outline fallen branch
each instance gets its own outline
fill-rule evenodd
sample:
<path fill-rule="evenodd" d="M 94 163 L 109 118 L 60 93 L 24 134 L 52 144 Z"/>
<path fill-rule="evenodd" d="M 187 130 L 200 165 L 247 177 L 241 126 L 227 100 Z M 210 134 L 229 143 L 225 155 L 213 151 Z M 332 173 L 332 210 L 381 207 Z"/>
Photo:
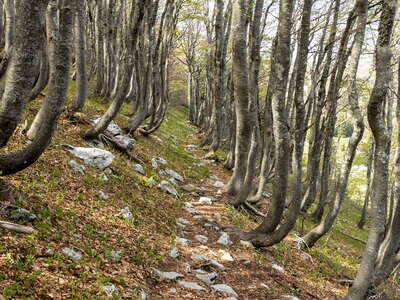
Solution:
<path fill-rule="evenodd" d="M 135 156 L 123 145 L 118 141 L 111 135 L 106 132 L 99 134 L 99 139 L 116 149 L 118 151 L 126 155 L 130 159 L 138 163 L 143 165 L 145 163 L 144 162 Z"/>
<path fill-rule="evenodd" d="M 0 221 L 0 227 L 5 229 L 8 230 L 20 233 L 31 234 L 32 234 L 36 231 L 31 227 L 25 226 L 9 222 L 4 221 Z"/>
<path fill-rule="evenodd" d="M 264 218 L 267 216 L 258 210 L 253 206 L 246 201 L 242 204 L 245 209 L 248 210 L 254 214 L 254 215 L 259 216 Z"/>

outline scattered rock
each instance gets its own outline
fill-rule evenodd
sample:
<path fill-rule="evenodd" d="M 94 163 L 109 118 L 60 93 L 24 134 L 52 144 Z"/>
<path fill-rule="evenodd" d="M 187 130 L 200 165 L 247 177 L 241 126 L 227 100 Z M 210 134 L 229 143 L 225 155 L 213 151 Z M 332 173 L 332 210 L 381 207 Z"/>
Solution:
<path fill-rule="evenodd" d="M 200 197 L 199 201 L 198 202 L 199 204 L 212 205 L 212 198 L 208 197 Z"/>
<path fill-rule="evenodd" d="M 158 169 L 158 164 L 156 158 L 152 158 L 151 160 L 151 164 L 153 169 Z"/>
<path fill-rule="evenodd" d="M 208 238 L 206 236 L 202 235 L 195 235 L 195 236 L 194 238 L 201 243 L 205 244 L 206 243 L 208 242 Z"/>
<path fill-rule="evenodd" d="M 212 185 L 216 188 L 222 188 L 226 185 L 224 183 L 220 181 L 217 181 Z"/>
<path fill-rule="evenodd" d="M 226 297 L 228 298 L 224 298 L 224 300 L 239 300 L 235 297 Z"/>
<path fill-rule="evenodd" d="M 213 284 L 213 282 L 218 276 L 219 275 L 215 272 L 211 272 L 213 273 L 197 274 L 196 273 L 196 277 L 200 280 L 209 285 Z"/>
<path fill-rule="evenodd" d="M 169 291 L 171 293 L 175 293 L 178 291 L 174 288 L 170 288 Z"/>
<path fill-rule="evenodd" d="M 119 263 L 121 261 L 122 255 L 121 251 L 116 251 L 112 250 L 108 255 L 108 256 L 114 264 L 115 263 Z"/>
<path fill-rule="evenodd" d="M 179 185 L 178 184 L 177 181 L 173 178 L 172 177 L 167 180 L 175 186 Z"/>
<path fill-rule="evenodd" d="M 263 283 L 261 283 L 260 286 L 266 289 L 269 289 L 269 286 Z"/>
<path fill-rule="evenodd" d="M 103 173 L 98 176 L 98 177 L 101 181 L 105 181 L 105 182 L 109 180 L 110 179 L 106 176 L 107 175 Z"/>
<path fill-rule="evenodd" d="M 85 172 L 85 168 L 86 170 L 85 166 L 84 166 L 80 164 L 74 160 L 70 160 L 72 161 L 69 161 L 69 165 L 75 170 L 82 174 L 86 173 Z"/>
<path fill-rule="evenodd" d="M 190 225 L 191 224 L 190 221 L 186 220 L 188 219 L 182 218 L 181 217 L 177 219 L 178 222 L 186 225 Z"/>
<path fill-rule="evenodd" d="M 209 267 L 213 267 L 211 268 L 222 270 L 222 271 L 225 270 L 225 267 L 221 264 L 218 262 L 214 260 L 209 260 L 209 261 L 201 266 L 200 267 L 200 268 Z"/>
<path fill-rule="evenodd" d="M 113 121 L 112 120 L 106 129 L 108 132 L 114 136 L 121 135 L 123 133 L 121 128 L 120 128 L 118 124 L 117 124 Z M 99 122 L 101 118 L 98 118 L 94 120 L 94 125 L 98 123 Z"/>
<path fill-rule="evenodd" d="M 145 175 L 145 171 L 143 167 L 139 164 L 135 164 L 134 166 L 133 164 L 133 169 L 138 173 L 144 175 Z"/>
<path fill-rule="evenodd" d="M 148 298 L 148 296 L 146 292 L 142 291 L 141 290 L 138 300 L 147 300 Z"/>
<path fill-rule="evenodd" d="M 161 181 L 161 182 L 158 186 L 164 191 L 177 197 L 179 197 L 179 195 L 178 193 L 171 183 L 167 181 Z"/>
<path fill-rule="evenodd" d="M 48 248 L 44 251 L 43 255 L 47 257 L 53 256 L 55 253 L 53 249 L 49 248 Z"/>
<path fill-rule="evenodd" d="M 206 290 L 205 288 L 194 282 L 181 281 L 177 281 L 179 282 L 177 283 L 185 288 L 193 290 Z"/>
<path fill-rule="evenodd" d="M 164 165 L 168 164 L 168 162 L 164 159 L 160 157 L 156 158 L 157 162 Z"/>
<path fill-rule="evenodd" d="M 168 175 L 175 179 L 176 180 L 181 181 L 179 182 L 183 182 L 184 180 L 183 176 L 182 176 L 178 173 L 173 170 L 169 169 L 165 169 L 164 172 Z"/>
<path fill-rule="evenodd" d="M 190 213 L 194 215 L 200 214 L 199 213 L 194 207 L 192 203 L 190 203 L 186 202 L 184 207 L 184 211 L 185 210 Z"/>
<path fill-rule="evenodd" d="M 37 216 L 33 213 L 26 209 L 13 205 L 6 205 L 2 207 L 1 206 L 0 213 L 8 215 L 11 219 L 24 223 L 29 223 L 34 222 L 37 218 Z"/>
<path fill-rule="evenodd" d="M 118 135 L 113 138 L 119 143 L 126 149 L 128 150 L 132 150 L 136 141 L 133 139 L 127 136 L 123 135 Z"/>
<path fill-rule="evenodd" d="M 153 269 L 154 273 L 160 277 L 160 279 L 165 280 L 165 279 L 170 280 L 176 280 L 176 279 L 184 277 L 184 275 L 180 273 L 174 272 L 167 272 L 161 271 L 157 269 Z"/>
<path fill-rule="evenodd" d="M 277 271 L 281 273 L 285 273 L 285 272 L 284 268 L 276 264 L 272 264 L 272 268 Z"/>
<path fill-rule="evenodd" d="M 82 254 L 68 247 L 66 247 L 62 249 L 63 254 L 64 254 L 70 258 L 74 261 L 78 261 L 82 259 Z"/>
<path fill-rule="evenodd" d="M 106 168 L 111 165 L 115 157 L 111 152 L 101 149 L 97 148 L 93 148 L 75 147 L 68 145 L 66 145 L 67 150 L 75 156 L 81 159 L 86 163 L 90 165 L 98 168 L 102 170 Z"/>
<path fill-rule="evenodd" d="M 220 237 L 217 241 L 217 243 L 218 243 L 225 246 L 231 246 L 233 243 L 230 239 L 229 235 L 225 232 L 222 232 Z"/>
<path fill-rule="evenodd" d="M 213 175 L 212 175 L 209 177 L 213 180 L 219 180 L 219 178 L 217 176 Z"/>
<path fill-rule="evenodd" d="M 192 253 L 191 258 L 192 260 L 197 261 L 207 261 L 208 259 L 208 258 L 200 254 L 196 253 Z"/>
<path fill-rule="evenodd" d="M 282 298 L 290 300 L 301 300 L 299 298 L 295 296 L 285 295 L 280 298 Z"/>
<path fill-rule="evenodd" d="M 226 261 L 230 261 L 230 262 L 234 261 L 234 260 L 230 253 L 222 249 L 221 249 L 218 251 L 221 255 L 222 253 L 221 260 Z"/>
<path fill-rule="evenodd" d="M 213 216 L 217 219 L 221 219 L 221 217 L 222 217 L 220 213 L 214 213 Z"/>
<path fill-rule="evenodd" d="M 238 296 L 238 294 L 229 286 L 225 284 L 215 284 L 217 285 L 212 285 L 211 288 L 217 291 L 229 294 L 236 296 Z"/>
<path fill-rule="evenodd" d="M 179 249 L 175 247 L 171 249 L 169 253 L 169 256 L 173 258 L 178 258 L 180 256 Z"/>
<path fill-rule="evenodd" d="M 252 243 L 248 241 L 240 240 L 240 244 L 245 247 L 251 248 L 253 247 Z"/>
<path fill-rule="evenodd" d="M 126 207 L 122 209 L 121 209 L 119 213 L 114 216 L 125 219 L 129 221 L 133 220 L 133 215 L 129 208 L 130 207 Z"/>
<path fill-rule="evenodd" d="M 121 299 L 119 295 L 118 289 L 117 289 L 115 285 L 111 284 L 110 285 L 106 285 L 102 286 L 103 291 L 104 291 L 107 296 L 109 300 Z"/>
<path fill-rule="evenodd" d="M 197 187 L 191 184 L 186 185 L 182 186 L 182 189 L 187 192 L 193 192 L 197 190 Z"/>
<path fill-rule="evenodd" d="M 109 198 L 110 197 L 103 192 L 104 191 L 100 191 L 97 193 L 97 197 L 102 200 L 108 200 Z"/>
<path fill-rule="evenodd" d="M 184 238 L 178 237 L 176 237 L 176 242 L 181 245 L 184 246 L 188 246 L 190 242 L 189 240 Z"/>

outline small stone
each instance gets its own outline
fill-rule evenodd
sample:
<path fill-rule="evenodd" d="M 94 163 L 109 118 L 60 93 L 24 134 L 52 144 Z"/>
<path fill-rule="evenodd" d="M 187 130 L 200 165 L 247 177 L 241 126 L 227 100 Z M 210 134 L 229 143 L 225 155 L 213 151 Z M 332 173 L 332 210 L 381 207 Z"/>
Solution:
<path fill-rule="evenodd" d="M 277 271 L 281 273 L 285 273 L 285 272 L 284 268 L 276 264 L 272 264 L 272 268 Z"/>
<path fill-rule="evenodd" d="M 171 293 L 176 293 L 177 292 L 176 288 L 170 288 L 169 291 Z"/>
<path fill-rule="evenodd" d="M 261 283 L 260 286 L 266 289 L 269 289 L 269 286 L 263 283 Z"/>
<path fill-rule="evenodd" d="M 206 290 L 205 288 L 194 282 L 181 281 L 177 281 L 179 282 L 177 283 L 185 288 L 193 290 Z"/>
<path fill-rule="evenodd" d="M 173 258 L 178 258 L 180 256 L 179 249 L 175 247 L 171 249 L 169 253 L 169 256 Z"/>
<path fill-rule="evenodd" d="M 212 285 L 211 288 L 217 291 L 229 294 L 236 296 L 238 296 L 238 294 L 229 286 L 225 284 L 215 284 L 217 285 Z"/>
<path fill-rule="evenodd" d="M 85 167 L 74 160 L 70 160 L 72 161 L 69 161 L 69 165 L 75 170 L 82 174 L 84 174 L 86 168 Z"/>
<path fill-rule="evenodd" d="M 220 237 L 217 242 L 218 243 L 225 246 L 231 246 L 233 243 L 230 239 L 229 235 L 225 232 L 222 232 Z"/>
<path fill-rule="evenodd" d="M 209 285 L 211 285 L 213 282 L 218 276 L 219 275 L 215 272 L 211 272 L 213 273 L 197 274 L 196 273 L 196 277 L 200 280 Z"/>
<path fill-rule="evenodd" d="M 216 269 L 223 270 L 225 270 L 225 267 L 221 264 L 218 262 L 214 260 L 210 260 L 205 264 L 202 266 L 210 266 Z"/>
<path fill-rule="evenodd" d="M 199 204 L 212 205 L 212 198 L 208 197 L 200 197 L 199 201 L 198 202 Z"/>
<path fill-rule="evenodd" d="M 119 213 L 114 216 L 125 219 L 129 221 L 133 220 L 133 215 L 130 210 L 129 207 L 124 207 L 126 208 L 121 209 Z"/>
<path fill-rule="evenodd" d="M 178 237 L 177 236 L 176 241 L 177 243 L 183 246 L 188 246 L 190 242 L 190 241 L 184 238 Z"/>
<path fill-rule="evenodd" d="M 195 261 L 204 261 L 208 260 L 208 258 L 200 254 L 194 253 L 191 255 L 191 259 Z"/>
<path fill-rule="evenodd" d="M 63 254 L 64 254 L 70 258 L 74 261 L 80 261 L 78 260 L 82 259 L 82 254 L 68 247 L 66 247 L 62 249 Z"/>
<path fill-rule="evenodd" d="M 105 174 L 110 175 L 114 172 L 109 168 L 106 168 L 104 171 Z"/>
<path fill-rule="evenodd" d="M 207 253 L 210 255 L 216 257 L 218 257 L 218 255 L 212 250 L 211 250 Z"/>
<path fill-rule="evenodd" d="M 222 253 L 221 260 L 226 261 L 230 261 L 230 262 L 234 261 L 234 260 L 230 253 L 222 249 L 221 249 L 218 251 L 221 255 Z"/>
<path fill-rule="evenodd" d="M 190 221 L 186 220 L 188 219 L 182 218 L 181 217 L 177 219 L 178 222 L 186 225 L 190 225 L 191 224 Z"/>
<path fill-rule="evenodd" d="M 219 180 L 219 178 L 217 176 L 213 175 L 212 175 L 209 177 L 213 180 Z"/>
<path fill-rule="evenodd" d="M 158 164 L 156 158 L 152 158 L 151 160 L 151 164 L 153 169 L 158 169 Z"/>
<path fill-rule="evenodd" d="M 156 162 L 160 162 L 158 163 L 165 165 L 169 163 L 163 158 L 159 157 L 155 159 L 158 161 Z"/>
<path fill-rule="evenodd" d="M 190 184 L 182 186 L 182 189 L 187 192 L 193 192 L 197 190 L 198 189 L 194 186 L 195 185 Z"/>
<path fill-rule="evenodd" d="M 221 214 L 219 213 L 214 213 L 213 216 L 217 219 L 221 219 Z"/>
<path fill-rule="evenodd" d="M 171 183 L 167 181 L 161 181 L 161 183 L 159 185 L 160 188 L 164 191 L 177 197 L 179 196 L 178 193 Z"/>
<path fill-rule="evenodd" d="M 29 223 L 34 222 L 37 218 L 37 216 L 33 213 L 25 208 L 21 208 L 17 206 L 9 204 L 4 206 L 0 208 L 0 213 L 4 213 L 8 215 L 11 219 L 21 222 L 25 223 Z"/>
<path fill-rule="evenodd" d="M 212 185 L 216 188 L 222 188 L 226 185 L 224 183 L 220 181 L 217 181 Z"/>
<path fill-rule="evenodd" d="M 145 171 L 143 167 L 144 166 L 142 166 L 139 164 L 135 164 L 134 166 L 133 164 L 133 169 L 138 173 L 144 175 L 145 175 Z"/>
<path fill-rule="evenodd" d="M 245 247 L 250 248 L 254 247 L 253 246 L 252 243 L 248 241 L 240 240 L 240 244 Z"/>
<path fill-rule="evenodd" d="M 121 260 L 122 255 L 121 251 L 116 251 L 112 250 L 109 254 L 108 256 L 114 264 L 115 263 L 119 263 Z"/>
<path fill-rule="evenodd" d="M 184 277 L 184 275 L 180 273 L 174 272 L 167 272 L 161 271 L 157 269 L 153 269 L 154 273 L 160 277 L 160 278 L 164 280 L 164 279 L 171 280 L 176 280 L 176 279 Z"/>
<path fill-rule="evenodd" d="M 106 175 L 107 174 L 101 173 L 103 174 L 100 174 L 98 178 L 100 179 L 98 180 L 105 181 L 105 182 L 110 180 L 109 179 Z"/>
<path fill-rule="evenodd" d="M 138 300 L 147 300 L 148 298 L 147 293 L 143 291 L 141 291 L 139 296 Z"/>
<path fill-rule="evenodd" d="M 102 286 L 103 291 L 104 291 L 107 296 L 109 300 L 120 299 L 119 293 L 115 285 L 111 284 L 110 285 L 106 285 Z"/>
<path fill-rule="evenodd" d="M 175 171 L 170 169 L 164 169 L 165 173 L 173 178 L 178 181 L 183 182 L 184 180 L 183 176 L 182 176 Z"/>
<path fill-rule="evenodd" d="M 212 224 L 206 223 L 205 222 L 204 227 L 212 227 Z"/>
<path fill-rule="evenodd" d="M 285 295 L 280 298 L 282 298 L 290 300 L 301 300 L 299 298 L 295 296 Z"/>
<path fill-rule="evenodd" d="M 206 236 L 202 235 L 195 235 L 195 236 L 194 238 L 201 243 L 205 243 L 204 244 L 208 242 L 208 238 Z"/>
<path fill-rule="evenodd" d="M 198 248 L 203 250 L 207 250 L 208 248 L 209 247 L 205 245 L 201 245 L 196 248 Z"/>
<path fill-rule="evenodd" d="M 97 193 L 97 197 L 102 200 L 108 200 L 109 198 L 110 197 L 103 192 L 104 191 L 100 191 Z"/>
<path fill-rule="evenodd" d="M 206 217 L 202 215 L 197 215 L 193 216 L 193 219 L 198 220 L 202 220 L 206 219 Z"/>
<path fill-rule="evenodd" d="M 49 257 L 54 255 L 54 253 L 55 253 L 53 249 L 47 248 L 44 253 L 44 256 Z"/>
<path fill-rule="evenodd" d="M 224 300 L 239 300 L 235 297 L 226 297 L 228 298 L 224 298 Z"/>
<path fill-rule="evenodd" d="M 193 204 L 186 202 L 184 207 L 183 209 L 192 214 L 195 215 L 199 214 L 199 212 L 194 208 Z"/>

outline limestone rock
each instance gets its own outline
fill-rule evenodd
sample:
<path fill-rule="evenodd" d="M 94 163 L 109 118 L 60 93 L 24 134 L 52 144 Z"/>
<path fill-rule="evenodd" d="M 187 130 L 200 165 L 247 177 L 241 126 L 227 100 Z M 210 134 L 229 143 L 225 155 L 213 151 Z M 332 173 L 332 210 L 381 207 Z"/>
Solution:
<path fill-rule="evenodd" d="M 66 145 L 67 150 L 75 156 L 81 159 L 86 163 L 90 165 L 98 168 L 102 170 L 106 168 L 111 165 L 115 157 L 111 152 L 102 149 L 96 148 L 91 148 L 77 147 Z"/>
<path fill-rule="evenodd" d="M 217 291 L 229 294 L 236 296 L 238 296 L 238 295 L 233 289 L 233 288 L 225 284 L 215 284 L 217 285 L 212 285 L 211 288 Z"/>

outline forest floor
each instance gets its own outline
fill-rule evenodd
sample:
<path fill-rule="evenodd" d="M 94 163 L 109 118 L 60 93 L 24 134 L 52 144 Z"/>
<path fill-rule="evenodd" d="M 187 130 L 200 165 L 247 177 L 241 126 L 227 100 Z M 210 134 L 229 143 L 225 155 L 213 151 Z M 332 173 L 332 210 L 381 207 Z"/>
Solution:
<path fill-rule="evenodd" d="M 348 289 L 338 281 L 354 277 L 364 244 L 352 238 L 366 240 L 367 232 L 356 229 L 358 209 L 347 203 L 333 231 L 308 253 L 296 249 L 293 234 L 280 244 L 263 250 L 255 249 L 239 240 L 237 231 L 253 229 L 259 220 L 229 206 L 229 199 L 222 197 L 215 185 L 228 182 L 229 172 L 223 169 L 222 162 L 204 159 L 206 152 L 191 145 L 197 145 L 199 137 L 195 128 L 186 122 L 186 110 L 182 107 L 171 108 L 161 129 L 152 137 L 139 136 L 132 152 L 143 161 L 144 176 L 133 170 L 134 161 L 112 149 L 106 148 L 116 156 L 107 173 L 85 164 L 65 150 L 64 144 L 83 147 L 93 147 L 79 137 L 81 131 L 87 127 L 63 116 L 54 139 L 48 149 L 34 165 L 26 170 L 6 179 L 16 195 L 15 205 L 36 214 L 36 220 L 30 225 L 36 230 L 34 234 L 26 235 L 0 229 L 0 299 L 113 299 L 109 294 L 126 299 L 227 299 L 234 294 L 216 291 L 220 284 L 229 285 L 237 294 L 236 299 L 340 299 Z M 178 197 L 165 193 L 156 185 L 169 177 L 159 170 L 164 168 L 173 170 L 184 176 L 184 183 L 177 184 Z M 91 118 L 102 113 L 105 107 L 91 98 L 84 113 Z M 16 134 L 8 150 L 20 148 L 27 142 L 23 134 Z M 216 272 L 217 277 L 209 286 L 196 276 L 204 272 Z M 400 299 L 399 285 L 393 277 L 387 285 L 394 299 Z M 296 229 L 299 234 L 306 232 L 313 224 L 301 219 Z M 129 220 L 114 216 L 127 206 L 133 217 Z M 85 171 L 81 173 L 69 166 L 72 159 L 85 166 Z M 161 278 L 158 271 L 179 272 L 170 280 Z M 39 103 L 33 103 L 25 117 L 30 120 L 37 110 Z M 159 164 L 157 169 L 152 167 L 151 159 L 162 157 L 167 165 Z M 218 242 L 225 231 L 233 245 L 223 245 Z M 79 259 L 73 259 L 64 253 L 67 247 L 79 255 Z M 198 203 L 200 196 L 213 198 L 212 203 Z M 123 126 L 127 119 L 121 115 L 115 122 Z M 185 282 L 196 283 L 197 290 L 185 287 Z M 170 256 L 171 249 L 178 250 L 179 257 Z M 9 220 L 3 214 L 0 220 Z"/>

